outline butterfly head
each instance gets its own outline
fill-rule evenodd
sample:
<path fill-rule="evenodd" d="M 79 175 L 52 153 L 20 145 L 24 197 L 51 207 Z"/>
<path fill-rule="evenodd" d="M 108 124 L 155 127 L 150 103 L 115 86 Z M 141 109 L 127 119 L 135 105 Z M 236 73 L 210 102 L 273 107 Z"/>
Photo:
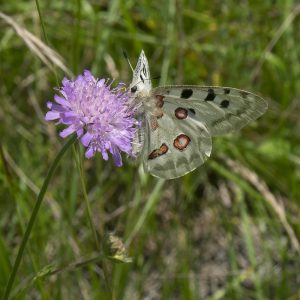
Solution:
<path fill-rule="evenodd" d="M 137 95 L 141 93 L 145 93 L 150 92 L 151 88 L 151 83 L 149 66 L 148 61 L 143 50 L 142 51 L 139 57 L 136 67 L 133 72 L 133 78 L 129 88 L 131 93 L 134 95 Z"/>

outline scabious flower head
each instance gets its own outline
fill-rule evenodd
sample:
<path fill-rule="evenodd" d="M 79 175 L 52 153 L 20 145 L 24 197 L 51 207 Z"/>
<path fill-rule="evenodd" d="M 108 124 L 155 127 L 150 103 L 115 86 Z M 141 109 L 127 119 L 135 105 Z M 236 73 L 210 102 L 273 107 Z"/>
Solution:
<path fill-rule="evenodd" d="M 63 87 L 59 90 L 61 95 L 54 95 L 55 102 L 48 102 L 47 106 L 49 110 L 44 118 L 48 121 L 51 120 L 58 120 L 58 124 L 64 124 L 69 126 L 60 132 L 60 136 L 64 138 L 75 132 L 86 149 L 85 155 L 88 159 L 94 156 L 97 151 L 101 153 L 104 160 L 108 160 L 108 152 L 111 153 L 115 163 L 118 167 L 122 165 L 121 151 L 125 152 L 130 155 L 132 154 L 132 142 L 135 135 L 137 122 L 134 117 L 135 110 L 129 103 L 129 94 L 124 91 L 124 84 L 120 83 L 116 87 L 112 89 L 108 81 L 104 79 L 98 80 L 87 70 L 74 80 L 63 79 L 62 83 Z"/>

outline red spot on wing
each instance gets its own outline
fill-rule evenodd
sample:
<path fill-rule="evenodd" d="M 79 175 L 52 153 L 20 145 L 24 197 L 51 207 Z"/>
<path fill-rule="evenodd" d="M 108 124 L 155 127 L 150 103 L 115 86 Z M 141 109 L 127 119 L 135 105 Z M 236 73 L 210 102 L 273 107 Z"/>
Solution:
<path fill-rule="evenodd" d="M 150 126 L 152 131 L 156 130 L 158 127 L 158 122 L 156 117 L 155 116 L 151 116 L 150 119 Z"/>
<path fill-rule="evenodd" d="M 176 118 L 182 120 L 182 119 L 186 119 L 188 115 L 188 110 L 184 108 L 179 107 L 179 109 L 178 107 L 175 111 L 175 114 Z"/>
<path fill-rule="evenodd" d="M 181 134 L 177 136 L 173 143 L 174 147 L 179 150 L 182 151 L 187 147 L 191 140 L 188 136 L 184 134 Z"/>
<path fill-rule="evenodd" d="M 167 153 L 168 151 L 168 147 L 164 142 L 160 147 L 159 149 L 156 149 L 151 152 L 147 158 L 151 160 L 156 158 Z"/>
<path fill-rule="evenodd" d="M 164 99 L 165 97 L 161 95 L 157 95 L 155 96 L 156 100 L 156 107 L 161 108 L 163 107 L 164 103 Z"/>
<path fill-rule="evenodd" d="M 155 95 L 155 104 L 154 115 L 158 118 L 162 118 L 163 114 L 162 108 L 164 105 L 164 99 L 165 97 L 161 95 Z"/>

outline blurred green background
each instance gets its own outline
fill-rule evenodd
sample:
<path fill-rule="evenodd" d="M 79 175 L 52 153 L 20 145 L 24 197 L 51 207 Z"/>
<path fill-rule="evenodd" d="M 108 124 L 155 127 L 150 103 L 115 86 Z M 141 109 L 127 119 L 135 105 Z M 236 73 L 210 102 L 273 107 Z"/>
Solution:
<path fill-rule="evenodd" d="M 44 122 L 47 100 L 51 100 L 64 75 L 78 74 L 90 68 L 95 76 L 112 78 L 129 83 L 132 73 L 122 54 L 124 48 L 134 66 L 142 48 L 148 57 L 153 76 L 162 76 L 152 85 L 169 84 L 223 85 L 249 90 L 262 95 L 269 103 L 269 109 L 265 115 L 236 134 L 213 139 L 213 156 L 204 166 L 181 178 L 169 181 L 160 180 L 143 173 L 137 164 L 125 159 L 124 167 L 116 168 L 112 161 L 104 162 L 100 155 L 83 162 L 83 173 L 78 172 L 75 149 L 68 151 L 56 172 L 40 211 L 21 265 L 12 294 L 12 299 L 111 299 L 103 277 L 103 266 L 106 270 L 107 284 L 117 299 L 300 299 L 300 132 L 299 128 L 300 112 L 300 1 L 285 0 L 245 1 L 187 1 L 182 0 L 152 1 L 98 1 L 94 0 L 54 1 L 39 0 L 40 16 L 35 1 L 12 1 L 1 2 L 0 27 L 0 144 L 0 295 L 2 294 L 37 195 L 51 163 L 64 141 L 58 137 L 56 125 Z M 126 243 L 132 263 L 125 264 L 101 259 L 81 265 L 71 265 L 94 258 L 98 253 L 89 223 L 80 179 L 85 182 L 94 221 L 101 243 L 106 232 L 113 232 Z M 59 270 L 53 275 L 50 270 Z"/>

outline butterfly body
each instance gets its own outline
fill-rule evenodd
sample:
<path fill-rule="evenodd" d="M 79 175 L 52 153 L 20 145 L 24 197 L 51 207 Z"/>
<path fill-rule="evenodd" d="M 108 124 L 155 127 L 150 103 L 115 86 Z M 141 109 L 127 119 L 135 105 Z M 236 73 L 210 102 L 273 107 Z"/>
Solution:
<path fill-rule="evenodd" d="M 167 179 L 177 178 L 190 172 L 205 162 L 211 153 L 212 147 L 211 137 L 217 135 L 223 135 L 238 130 L 251 121 L 256 119 L 266 111 L 267 107 L 266 101 L 260 97 L 251 93 L 237 89 L 225 87 L 205 87 L 185 85 L 159 87 L 152 89 L 148 62 L 143 50 L 139 58 L 130 87 L 132 99 L 138 108 L 138 118 L 141 122 L 133 150 L 135 154 L 141 154 L 145 171 L 149 172 L 155 176 Z"/>

